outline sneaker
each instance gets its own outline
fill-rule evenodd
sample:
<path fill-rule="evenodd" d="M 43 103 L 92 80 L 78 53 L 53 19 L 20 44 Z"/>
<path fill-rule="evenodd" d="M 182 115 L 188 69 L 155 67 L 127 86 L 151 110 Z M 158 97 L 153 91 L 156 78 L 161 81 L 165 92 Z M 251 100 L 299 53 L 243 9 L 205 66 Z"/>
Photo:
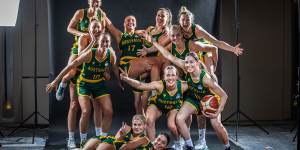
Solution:
<path fill-rule="evenodd" d="M 197 149 L 202 150 L 208 150 L 208 148 L 206 144 L 206 141 L 204 140 L 197 140 L 199 141 L 195 143 L 198 143 L 195 145 L 195 149 L 196 149 L 199 150 Z"/>
<path fill-rule="evenodd" d="M 88 141 L 86 140 L 82 140 L 80 143 L 80 148 L 82 149 L 86 143 Z"/>
<path fill-rule="evenodd" d="M 66 88 L 66 83 L 60 83 L 58 88 L 56 92 L 56 98 L 59 102 L 60 101 L 64 98 L 64 91 Z"/>
<path fill-rule="evenodd" d="M 180 143 L 176 144 L 175 142 L 172 146 L 173 149 L 176 150 L 182 150 L 182 147 Z"/>
<path fill-rule="evenodd" d="M 185 145 L 185 141 L 184 141 L 183 137 L 180 137 L 180 145 L 183 147 Z"/>
<path fill-rule="evenodd" d="M 68 149 L 72 149 L 76 148 L 76 143 L 74 138 L 68 138 L 67 141 L 67 147 Z"/>

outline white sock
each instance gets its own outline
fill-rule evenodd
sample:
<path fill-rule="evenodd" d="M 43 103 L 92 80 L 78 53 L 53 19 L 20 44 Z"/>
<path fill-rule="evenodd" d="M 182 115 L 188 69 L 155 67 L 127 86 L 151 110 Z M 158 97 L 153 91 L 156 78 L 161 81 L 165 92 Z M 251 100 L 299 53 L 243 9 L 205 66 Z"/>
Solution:
<path fill-rule="evenodd" d="M 179 140 L 175 140 L 174 143 L 176 145 L 180 145 L 180 141 Z"/>
<path fill-rule="evenodd" d="M 205 128 L 203 129 L 198 129 L 199 138 L 199 142 L 200 140 L 201 142 L 204 141 L 205 143 L 205 135 L 206 129 Z"/>
<path fill-rule="evenodd" d="M 109 133 L 102 132 L 101 136 L 102 135 L 103 136 L 107 136 L 108 134 Z"/>
<path fill-rule="evenodd" d="M 69 135 L 69 139 L 74 139 L 74 137 L 75 133 L 73 132 L 68 132 Z"/>
<path fill-rule="evenodd" d="M 228 141 L 228 143 L 224 145 L 225 150 L 226 149 L 230 147 L 230 143 Z"/>
<path fill-rule="evenodd" d="M 80 133 L 80 140 L 83 141 L 87 139 L 87 133 Z"/>
<path fill-rule="evenodd" d="M 95 130 L 96 136 L 100 136 L 102 133 L 102 128 L 99 128 L 95 127 Z"/>
<path fill-rule="evenodd" d="M 188 146 L 193 147 L 193 143 L 190 137 L 188 140 L 185 140 L 185 144 Z"/>
<path fill-rule="evenodd" d="M 61 86 L 65 88 L 67 85 L 67 83 L 61 82 L 60 85 Z"/>

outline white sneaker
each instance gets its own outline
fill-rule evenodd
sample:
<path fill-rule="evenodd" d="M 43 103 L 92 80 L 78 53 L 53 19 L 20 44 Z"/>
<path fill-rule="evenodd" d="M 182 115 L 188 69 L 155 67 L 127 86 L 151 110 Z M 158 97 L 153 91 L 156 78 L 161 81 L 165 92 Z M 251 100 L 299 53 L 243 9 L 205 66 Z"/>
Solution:
<path fill-rule="evenodd" d="M 180 145 L 183 147 L 185 145 L 185 141 L 184 141 L 183 137 L 180 137 L 180 141 L 179 139 L 180 143 Z"/>
<path fill-rule="evenodd" d="M 180 143 L 176 143 L 178 144 L 174 143 L 172 146 L 173 149 L 178 150 L 182 150 L 182 147 Z"/>
<path fill-rule="evenodd" d="M 208 150 L 208 148 L 206 144 L 206 141 L 204 140 L 199 140 L 195 143 L 198 143 L 195 145 L 195 149 L 200 150 Z"/>
<path fill-rule="evenodd" d="M 74 138 L 71 138 L 67 139 L 67 145 L 68 149 L 72 149 L 76 148 L 76 143 Z"/>
<path fill-rule="evenodd" d="M 64 98 L 64 91 L 66 88 L 67 84 L 65 83 L 60 83 L 58 88 L 56 92 L 56 98 L 59 102 L 60 101 Z"/>

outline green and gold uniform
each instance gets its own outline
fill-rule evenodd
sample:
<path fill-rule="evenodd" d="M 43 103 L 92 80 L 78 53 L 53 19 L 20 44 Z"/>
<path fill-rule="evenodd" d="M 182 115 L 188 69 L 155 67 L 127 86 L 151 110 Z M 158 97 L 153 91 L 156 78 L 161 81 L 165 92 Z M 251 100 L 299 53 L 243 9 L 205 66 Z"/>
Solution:
<path fill-rule="evenodd" d="M 119 140 L 117 139 L 113 136 L 109 136 L 101 142 L 105 143 L 110 144 L 114 146 L 116 150 L 119 150 L 123 144 L 125 144 L 136 139 L 137 138 L 145 137 L 145 134 L 142 134 L 138 136 L 134 137 L 133 130 L 131 129 L 126 135 L 124 138 L 125 139 Z M 139 147 L 135 150 L 151 150 L 149 149 L 148 148 L 148 147 L 151 148 L 152 146 L 151 142 L 150 141 L 149 139 L 149 143 L 145 145 Z"/>
<path fill-rule="evenodd" d="M 163 31 L 157 34 L 152 34 L 150 33 L 156 28 L 154 27 L 150 27 L 150 29 L 148 33 L 150 35 L 151 35 L 152 39 L 153 38 L 157 43 L 159 39 L 164 33 L 165 35 L 165 31 Z M 149 57 L 156 57 L 160 55 L 158 51 L 157 51 L 155 52 L 153 52 L 146 55 Z"/>
<path fill-rule="evenodd" d="M 121 39 L 119 44 L 119 48 L 121 52 L 120 60 L 120 64 L 119 65 L 123 70 L 127 70 L 128 73 L 130 70 L 130 61 L 135 59 L 139 56 L 137 54 L 138 50 L 143 48 L 143 45 L 149 48 L 150 46 L 151 48 L 152 44 L 148 42 L 140 36 L 134 33 L 135 34 L 131 34 L 124 32 L 123 34 L 122 32 Z M 142 92 L 141 90 L 135 89 L 132 91 L 138 92 Z M 138 80 L 140 80 L 139 78 Z"/>
<path fill-rule="evenodd" d="M 183 81 L 177 80 L 176 85 L 177 83 L 177 90 L 175 94 L 170 94 L 166 87 L 166 81 L 162 79 L 163 89 L 161 93 L 158 93 L 150 98 L 149 105 L 155 105 L 161 112 L 166 114 L 170 111 L 174 109 L 175 109 L 179 110 L 182 104 L 183 99 L 182 82 Z"/>
<path fill-rule="evenodd" d="M 104 75 L 103 75 L 106 69 L 110 65 L 111 61 L 110 56 L 110 50 L 106 48 L 106 53 L 105 57 L 101 60 L 97 60 L 96 55 L 97 49 L 92 47 L 91 52 L 92 50 L 92 56 L 91 60 L 87 63 L 83 63 L 82 69 L 78 80 L 77 81 L 77 94 L 80 96 L 90 96 L 95 99 L 109 94 L 108 90 L 105 85 L 105 80 Z"/>
<path fill-rule="evenodd" d="M 185 48 L 183 52 L 181 52 L 181 53 L 176 50 L 176 45 L 173 43 L 172 42 L 171 54 L 176 57 L 180 59 L 185 60 L 186 55 L 190 52 L 189 45 L 189 41 L 185 41 Z"/>
<path fill-rule="evenodd" d="M 88 17 L 88 9 L 83 9 L 83 17 L 77 25 L 77 27 L 76 27 L 78 31 L 83 32 L 89 33 L 88 32 L 88 28 L 90 21 Z M 73 45 L 71 49 L 71 55 L 78 55 L 78 44 L 79 36 L 74 36 L 74 40 Z M 77 67 L 77 70 L 75 75 L 71 80 L 72 83 L 75 84 L 76 84 L 78 77 L 80 76 L 82 65 L 81 65 Z M 103 15 L 101 11 L 99 11 L 97 12 L 98 20 L 101 21 L 103 20 Z"/>
<path fill-rule="evenodd" d="M 188 38 L 184 37 L 185 40 L 188 41 L 198 41 L 204 44 L 211 44 L 211 43 L 202 38 L 198 39 L 195 32 L 196 28 L 196 24 L 192 24 L 191 29 L 192 27 L 192 35 Z M 201 61 L 204 62 L 204 56 L 207 55 L 211 56 L 211 53 L 209 52 L 205 52 L 199 51 L 198 56 Z"/>
<path fill-rule="evenodd" d="M 202 98 L 206 95 L 211 95 L 211 93 L 209 89 L 205 87 L 204 87 L 203 83 L 203 79 L 206 73 L 203 69 L 202 71 L 201 69 L 200 78 L 198 82 L 194 82 L 189 73 L 187 74 L 186 79 L 188 85 L 188 89 L 185 96 L 185 102 L 186 102 L 196 109 L 197 112 L 201 111 L 200 110 L 200 102 Z"/>
<path fill-rule="evenodd" d="M 130 61 L 138 57 L 137 53 L 139 49 L 143 49 L 143 45 L 149 48 L 150 46 L 151 48 L 152 44 L 148 42 L 140 36 L 134 33 L 135 34 L 131 34 L 124 32 L 123 34 L 122 32 L 121 39 L 119 44 L 119 48 L 121 52 L 120 61 L 120 66 L 123 70 L 127 70 L 129 73 L 130 67 Z"/>
<path fill-rule="evenodd" d="M 88 17 L 88 9 L 83 9 L 83 13 L 84 11 L 83 17 L 77 25 L 77 27 L 76 27 L 78 31 L 88 33 L 88 29 L 90 21 L 90 19 Z M 71 54 L 76 55 L 78 55 L 78 42 L 79 36 L 74 36 L 73 48 L 72 46 L 71 50 Z M 104 18 L 104 14 L 99 10 L 97 13 L 97 20 L 101 22 Z"/>

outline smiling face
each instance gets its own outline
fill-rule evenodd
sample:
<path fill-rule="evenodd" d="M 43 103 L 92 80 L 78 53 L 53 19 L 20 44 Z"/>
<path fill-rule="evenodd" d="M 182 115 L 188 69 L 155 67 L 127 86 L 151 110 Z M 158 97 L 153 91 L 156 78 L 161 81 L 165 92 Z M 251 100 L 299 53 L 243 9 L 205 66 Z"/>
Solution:
<path fill-rule="evenodd" d="M 158 26 L 162 26 L 162 27 L 166 26 L 168 22 L 169 16 L 168 12 L 164 10 L 160 10 L 157 12 L 156 19 L 156 25 Z"/>
<path fill-rule="evenodd" d="M 199 63 L 193 56 L 189 55 L 185 57 L 185 68 L 188 73 L 192 73 L 193 72 L 198 68 L 199 68 Z"/>
<path fill-rule="evenodd" d="M 101 35 L 99 39 L 99 43 L 100 47 L 106 49 L 110 47 L 111 45 L 110 46 L 111 42 L 111 39 L 109 35 L 107 34 L 101 34 Z"/>
<path fill-rule="evenodd" d="M 133 16 L 127 16 L 124 21 L 125 32 L 126 31 L 134 31 L 136 27 L 136 18 Z"/>
<path fill-rule="evenodd" d="M 172 42 L 172 43 L 177 44 L 182 40 L 183 36 L 181 30 L 179 26 L 172 26 L 170 32 L 169 31 L 169 36 Z"/>
<path fill-rule="evenodd" d="M 155 150 L 162 150 L 166 148 L 168 144 L 168 139 L 165 135 L 161 134 L 159 135 L 158 135 L 154 142 L 154 145 L 153 146 Z"/>
<path fill-rule="evenodd" d="M 101 0 L 89 0 L 88 3 L 89 3 L 89 7 L 94 9 L 95 11 L 95 9 L 100 7 L 101 5 Z"/>
<path fill-rule="evenodd" d="M 102 29 L 102 27 L 100 23 L 101 22 L 99 22 L 95 20 L 91 22 L 89 26 L 89 29 L 94 36 L 95 37 L 99 37 L 101 33 Z"/>
<path fill-rule="evenodd" d="M 178 78 L 177 72 L 175 67 L 173 66 L 167 66 L 164 70 L 164 80 L 166 81 L 166 85 L 170 87 L 174 86 Z"/>
<path fill-rule="evenodd" d="M 180 25 L 183 29 L 183 30 L 187 31 L 191 28 L 192 24 L 192 17 L 187 14 L 181 14 L 179 20 Z"/>
<path fill-rule="evenodd" d="M 146 125 L 144 121 L 143 123 L 143 120 L 136 118 L 135 117 L 132 121 L 132 129 L 134 134 L 138 135 L 142 134 L 145 130 L 146 129 Z"/>

